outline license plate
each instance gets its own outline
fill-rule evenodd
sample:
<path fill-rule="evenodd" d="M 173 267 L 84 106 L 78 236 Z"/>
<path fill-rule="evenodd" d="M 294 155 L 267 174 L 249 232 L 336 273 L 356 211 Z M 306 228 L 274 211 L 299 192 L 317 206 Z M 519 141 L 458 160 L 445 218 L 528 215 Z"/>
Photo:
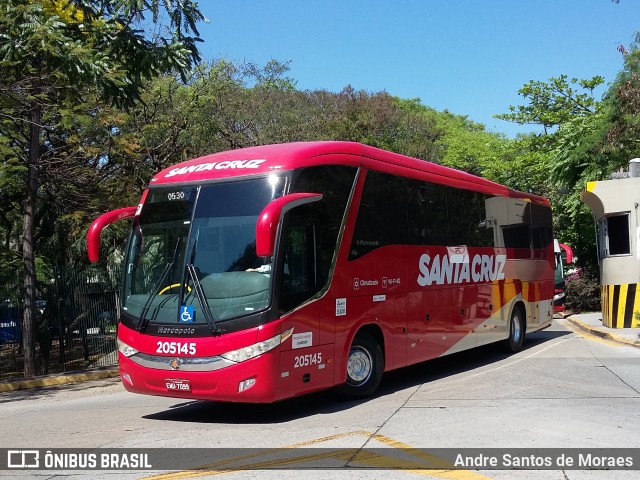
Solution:
<path fill-rule="evenodd" d="M 190 392 L 191 388 L 189 380 L 183 379 L 165 379 L 165 384 L 168 391 L 175 391 Z"/>

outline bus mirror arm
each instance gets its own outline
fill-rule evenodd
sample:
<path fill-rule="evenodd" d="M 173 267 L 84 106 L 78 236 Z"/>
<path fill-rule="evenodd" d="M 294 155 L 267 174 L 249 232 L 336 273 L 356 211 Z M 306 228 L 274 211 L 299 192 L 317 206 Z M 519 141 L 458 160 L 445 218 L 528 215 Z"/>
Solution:
<path fill-rule="evenodd" d="M 274 252 L 277 228 L 284 214 L 296 207 L 321 200 L 324 195 L 316 193 L 293 193 L 278 198 L 269 203 L 262 211 L 259 216 L 256 226 L 256 252 L 258 257 L 265 257 L 272 256 Z"/>
<path fill-rule="evenodd" d="M 100 240 L 100 236 L 103 229 L 110 224 L 120 220 L 134 216 L 138 207 L 133 206 L 118 209 L 105 213 L 94 220 L 89 228 L 87 235 L 87 249 L 90 262 L 96 262 L 99 260 Z"/>

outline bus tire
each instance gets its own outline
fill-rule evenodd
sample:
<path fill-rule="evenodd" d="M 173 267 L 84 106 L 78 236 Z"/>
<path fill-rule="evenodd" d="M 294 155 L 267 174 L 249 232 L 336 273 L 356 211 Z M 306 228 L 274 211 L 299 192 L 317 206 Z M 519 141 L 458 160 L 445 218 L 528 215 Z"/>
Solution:
<path fill-rule="evenodd" d="M 524 342 L 526 327 L 523 311 L 520 306 L 515 306 L 512 312 L 509 323 L 509 336 L 505 342 L 505 346 L 508 352 L 516 353 L 522 349 Z"/>
<path fill-rule="evenodd" d="M 384 355 L 381 347 L 377 340 L 371 335 L 365 332 L 360 332 L 356 336 L 351 346 L 346 366 L 347 374 L 347 381 L 337 389 L 338 393 L 342 398 L 349 399 L 355 399 L 367 397 L 373 394 L 380 384 L 384 370 Z"/>

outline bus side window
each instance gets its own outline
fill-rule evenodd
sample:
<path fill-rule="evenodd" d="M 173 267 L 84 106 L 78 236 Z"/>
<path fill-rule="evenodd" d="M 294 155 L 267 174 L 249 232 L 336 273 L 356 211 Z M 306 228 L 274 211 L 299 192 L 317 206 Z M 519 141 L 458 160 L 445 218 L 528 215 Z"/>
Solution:
<path fill-rule="evenodd" d="M 322 241 L 327 235 L 317 210 L 323 208 L 318 204 L 310 204 L 298 208 L 288 213 L 283 224 L 283 236 L 281 247 L 279 272 L 281 272 L 280 289 L 280 311 L 285 312 L 289 311 L 315 295 L 324 287 L 327 281 L 335 244 Z"/>
<path fill-rule="evenodd" d="M 413 180 L 407 180 L 407 198 L 409 243 L 415 245 L 449 245 L 449 224 L 448 220 L 445 187 L 437 184 Z"/>
<path fill-rule="evenodd" d="M 349 260 L 355 260 L 372 251 L 388 245 L 404 245 L 408 243 L 408 224 L 406 202 L 406 194 L 407 184 L 404 178 L 373 171 L 368 171 L 358 211 L 357 219 L 349 254 Z"/>
<path fill-rule="evenodd" d="M 327 285 L 337 246 L 337 242 L 347 203 L 354 183 L 356 172 L 356 168 L 337 165 L 326 165 L 299 169 L 294 175 L 290 192 L 311 192 L 324 194 L 321 201 L 295 208 L 286 214 L 283 224 L 278 267 L 280 274 L 280 298 L 279 310 L 284 313 L 291 310 L 320 292 Z"/>

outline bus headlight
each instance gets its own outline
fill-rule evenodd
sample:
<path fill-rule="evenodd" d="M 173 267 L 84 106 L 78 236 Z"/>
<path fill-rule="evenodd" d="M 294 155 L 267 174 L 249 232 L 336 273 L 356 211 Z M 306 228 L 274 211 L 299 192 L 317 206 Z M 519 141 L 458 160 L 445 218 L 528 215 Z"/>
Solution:
<path fill-rule="evenodd" d="M 139 351 L 132 347 L 127 344 L 118 338 L 117 341 L 118 346 L 118 350 L 126 357 L 130 357 L 138 353 Z"/>
<path fill-rule="evenodd" d="M 227 352 L 219 355 L 224 359 L 238 363 L 254 358 L 275 348 L 291 336 L 293 329 L 293 327 L 285 332 L 277 335 L 271 338 L 240 349 Z"/>

